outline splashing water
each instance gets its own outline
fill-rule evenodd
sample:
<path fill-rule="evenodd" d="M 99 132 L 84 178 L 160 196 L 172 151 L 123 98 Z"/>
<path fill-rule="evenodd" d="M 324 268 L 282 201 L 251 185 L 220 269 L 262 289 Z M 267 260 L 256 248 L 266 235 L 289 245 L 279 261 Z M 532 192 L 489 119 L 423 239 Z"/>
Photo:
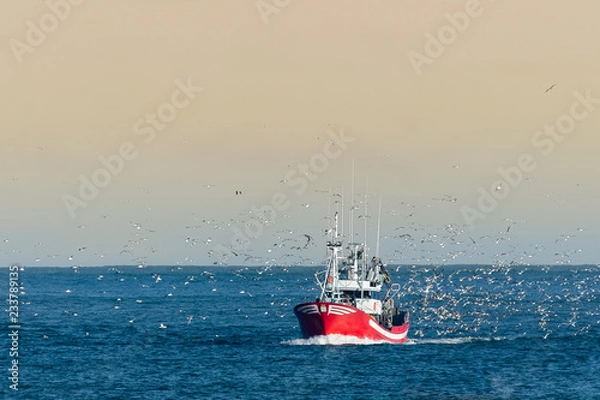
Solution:
<path fill-rule="evenodd" d="M 386 341 L 379 341 L 368 339 L 363 339 L 350 336 L 341 335 L 316 336 L 308 339 L 297 339 L 284 341 L 280 344 L 299 346 L 328 346 L 351 345 L 378 345 L 385 344 L 389 345 L 390 343 Z"/>

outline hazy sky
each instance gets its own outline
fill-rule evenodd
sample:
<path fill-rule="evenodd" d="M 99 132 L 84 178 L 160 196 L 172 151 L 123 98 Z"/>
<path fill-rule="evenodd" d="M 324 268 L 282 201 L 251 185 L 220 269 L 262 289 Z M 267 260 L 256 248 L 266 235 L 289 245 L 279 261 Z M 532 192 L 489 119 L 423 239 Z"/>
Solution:
<path fill-rule="evenodd" d="M 381 256 L 391 263 L 599 263 L 596 238 L 600 233 L 598 178 L 600 138 L 600 24 L 600 3 L 591 0 L 530 2 L 516 1 L 255 1 L 32 1 L 7 3 L 0 19 L 3 50 L 0 54 L 1 214 L 0 260 L 2 264 L 45 265 L 166 264 L 207 264 L 322 263 L 324 236 L 330 193 L 344 193 L 346 229 L 354 160 L 356 217 L 364 214 L 365 193 L 368 189 L 368 245 L 374 248 L 378 201 L 382 197 Z M 248 243 L 239 246 L 237 231 L 245 234 Z M 361 234 L 365 218 L 354 223 Z"/>

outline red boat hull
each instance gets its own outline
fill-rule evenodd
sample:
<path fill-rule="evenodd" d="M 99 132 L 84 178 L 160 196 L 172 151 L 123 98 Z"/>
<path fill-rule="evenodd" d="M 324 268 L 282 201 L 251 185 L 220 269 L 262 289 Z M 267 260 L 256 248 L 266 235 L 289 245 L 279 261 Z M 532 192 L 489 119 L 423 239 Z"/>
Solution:
<path fill-rule="evenodd" d="M 297 305 L 294 309 L 294 312 L 299 321 L 302 332 L 304 338 L 309 338 L 317 336 L 334 335 L 342 335 L 365 339 L 395 343 L 405 343 L 409 327 L 408 323 L 399 326 L 395 326 L 390 330 L 385 328 L 380 325 L 368 314 L 354 307 L 342 304 L 325 302 L 312 302 Z"/>

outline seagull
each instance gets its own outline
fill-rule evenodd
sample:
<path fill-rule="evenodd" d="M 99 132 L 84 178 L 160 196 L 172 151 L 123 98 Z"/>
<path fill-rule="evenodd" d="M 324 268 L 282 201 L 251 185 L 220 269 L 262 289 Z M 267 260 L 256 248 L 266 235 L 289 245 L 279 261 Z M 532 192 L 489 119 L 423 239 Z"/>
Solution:
<path fill-rule="evenodd" d="M 552 84 L 551 86 L 546 89 L 544 93 L 546 93 L 553 89 L 554 88 L 556 84 Z"/>
<path fill-rule="evenodd" d="M 302 234 L 306 237 L 307 241 L 304 247 L 305 248 L 310 244 L 313 239 L 310 235 L 306 234 Z"/>

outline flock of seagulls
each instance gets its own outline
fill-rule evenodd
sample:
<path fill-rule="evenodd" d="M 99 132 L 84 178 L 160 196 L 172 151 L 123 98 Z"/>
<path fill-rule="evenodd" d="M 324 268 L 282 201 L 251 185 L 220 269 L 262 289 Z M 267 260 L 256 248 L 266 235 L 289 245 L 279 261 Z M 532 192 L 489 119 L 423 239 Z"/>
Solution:
<path fill-rule="evenodd" d="M 596 301 L 600 284 L 600 270 L 598 266 L 567 267 L 557 270 L 551 268 L 503 265 L 487 266 L 406 266 L 388 270 L 396 275 L 393 279 L 401 285 L 400 296 L 396 301 L 411 310 L 411 320 L 415 329 L 412 333 L 412 338 L 499 338 L 532 336 L 545 339 L 553 337 L 585 334 L 600 325 L 600 306 Z M 169 331 L 191 328 L 220 334 L 219 324 L 225 313 L 239 321 L 269 318 L 272 322 L 286 317 L 295 324 L 291 310 L 294 304 L 300 301 L 296 293 L 306 293 L 306 298 L 314 298 L 315 290 L 311 276 L 296 269 L 266 266 L 255 267 L 203 269 L 199 267 L 181 267 L 161 268 L 159 272 L 131 269 L 103 268 L 96 277 L 87 269 L 89 280 L 103 296 L 114 299 L 114 317 L 145 331 L 156 329 Z M 86 318 L 86 312 L 82 309 L 62 310 L 64 318 Z M 167 297 L 167 293 L 173 293 L 173 301 L 156 309 L 157 299 Z M 174 316 L 161 320 L 160 311 L 169 308 L 176 310 Z M 195 301 L 186 301 L 191 292 Z M 70 296 L 78 291 L 72 290 L 64 294 Z M 218 306 L 206 308 L 206 303 Z"/>
<path fill-rule="evenodd" d="M 584 251 L 577 239 L 586 234 L 583 227 L 560 233 L 554 239 L 536 243 L 524 235 L 528 221 L 504 219 L 505 227 L 493 232 L 480 232 L 463 223 L 445 223 L 441 220 L 431 222 L 434 211 L 453 210 L 459 215 L 460 202 L 457 196 L 447 193 L 432 197 L 430 203 L 420 205 L 402 202 L 384 208 L 382 213 L 381 250 L 380 257 L 390 264 L 502 263 L 523 264 L 539 263 L 539 258 L 553 256 L 555 264 L 571 264 L 573 258 Z M 272 220 L 268 212 L 263 215 L 251 211 L 240 212 L 225 219 L 193 212 L 186 225 L 172 228 L 181 243 L 181 258 L 173 261 L 173 265 L 320 265 L 325 261 L 324 244 L 330 231 L 326 229 L 329 217 L 320 209 L 311 210 L 310 203 L 299 203 L 297 209 L 288 211 L 298 214 L 307 213 L 303 220 L 305 227 L 290 226 L 289 215 L 282 213 Z M 67 254 L 36 255 L 35 260 L 41 265 L 70 262 L 74 265 L 82 265 L 95 258 L 100 265 L 108 263 L 104 259 L 120 259 L 122 264 L 136 264 L 142 269 L 161 253 L 156 230 L 145 221 L 123 221 L 124 228 L 122 232 L 129 237 L 115 253 L 110 255 L 95 249 L 93 244 L 81 243 Z M 362 240 L 364 222 L 368 224 L 371 237 L 369 241 L 370 249 L 374 248 L 376 217 L 365 212 L 365 195 L 357 194 L 355 204 L 344 204 L 346 216 L 351 212 L 355 214 L 354 237 L 345 236 L 345 242 Z M 339 192 L 316 189 L 324 197 L 323 204 L 329 202 L 332 209 L 341 208 L 343 195 Z M 261 223 L 259 236 L 248 235 L 249 245 L 232 241 L 236 229 L 240 232 L 250 232 L 257 229 L 256 223 Z M 8 252 L 12 245 L 10 238 L 4 238 L 0 244 L 0 252 Z M 81 238 L 91 228 L 89 223 L 77 225 Z M 34 247 L 40 252 L 44 251 L 46 244 L 40 242 Z M 344 219 L 348 233 L 348 216 Z"/>
<path fill-rule="evenodd" d="M 433 267 L 428 270 L 422 266 L 409 268 L 411 276 L 404 282 L 402 302 L 413 310 L 411 317 L 414 325 L 419 327 L 415 333 L 417 337 L 426 337 L 461 335 L 480 335 L 487 338 L 500 337 L 537 336 L 545 339 L 552 335 L 577 335 L 587 333 L 592 327 L 600 324 L 600 306 L 596 304 L 590 306 L 590 302 L 597 296 L 596 289 L 600 283 L 599 267 L 579 267 L 552 273 L 551 268 L 499 266 L 487 266 L 477 268 L 445 267 Z"/>

